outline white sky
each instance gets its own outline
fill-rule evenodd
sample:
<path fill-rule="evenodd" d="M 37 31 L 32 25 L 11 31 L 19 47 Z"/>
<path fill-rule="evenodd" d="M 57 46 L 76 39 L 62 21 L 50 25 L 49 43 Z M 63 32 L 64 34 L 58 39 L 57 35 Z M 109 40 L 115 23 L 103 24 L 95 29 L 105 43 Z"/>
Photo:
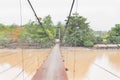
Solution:
<path fill-rule="evenodd" d="M 110 30 L 111 27 L 114 27 L 114 25 L 120 23 L 120 0 L 78 0 L 78 13 L 82 16 L 86 17 L 90 23 L 91 28 L 95 30 L 101 30 L 105 31 L 106 30 Z M 57 23 L 59 21 L 65 22 L 64 21 L 68 15 L 72 1 L 73 0 L 31 0 L 32 3 L 39 17 L 43 17 L 48 15 L 50 14 L 54 23 Z M 14 24 L 12 23 L 20 24 L 19 4 L 19 0 L 0 0 L 0 23 L 7 24 Z M 31 18 L 31 20 L 35 20 L 34 14 L 33 13 L 27 2 L 27 0 L 22 0 L 22 8 L 23 22 L 24 24 L 28 22 Z M 76 6 L 75 4 L 73 12 L 77 11 L 76 10 Z"/>

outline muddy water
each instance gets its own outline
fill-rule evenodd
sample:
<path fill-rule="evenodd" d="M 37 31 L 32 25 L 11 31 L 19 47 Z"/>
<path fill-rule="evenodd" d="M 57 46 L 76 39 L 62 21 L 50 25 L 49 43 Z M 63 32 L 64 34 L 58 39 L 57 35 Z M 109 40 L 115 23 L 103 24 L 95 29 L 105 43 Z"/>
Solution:
<path fill-rule="evenodd" d="M 120 80 L 118 77 L 120 77 L 120 50 L 96 50 L 81 48 L 62 48 L 61 50 L 64 61 L 64 63 L 65 67 L 69 70 L 66 71 L 68 76 L 69 80 Z M 0 80 L 23 80 L 24 77 L 24 80 L 31 80 L 32 77 L 38 68 L 43 64 L 50 52 L 50 49 L 30 49 L 26 50 L 16 49 L 15 50 L 1 49 L 0 52 Z M 20 53 L 24 53 L 23 56 L 24 61 L 22 61 L 22 54 Z M 94 65 L 96 64 L 100 66 L 98 66 Z M 24 72 L 22 71 L 23 69 L 24 67 Z M 112 73 L 107 72 L 108 71 L 110 71 Z M 24 62 L 24 64 L 21 63 Z M 105 71 L 106 69 L 107 71 Z M 114 73 L 115 75 L 113 75 Z M 101 67 L 103 68 L 100 68 Z"/>
<path fill-rule="evenodd" d="M 120 80 L 120 50 L 97 50 L 81 48 L 71 48 L 73 49 L 68 48 L 64 48 L 62 51 L 63 59 L 64 57 L 65 62 L 64 62 L 66 67 L 68 70 L 67 72 L 69 80 Z M 106 72 L 109 71 L 111 72 Z M 114 74 L 116 75 L 113 75 Z"/>
<path fill-rule="evenodd" d="M 23 80 L 24 77 L 24 80 L 31 80 L 32 77 L 36 71 L 44 62 L 48 55 L 50 51 L 50 49 L 46 49 L 42 50 L 44 49 L 38 50 L 33 49 L 25 50 L 18 49 L 14 50 L 10 50 L 5 49 L 1 50 L 0 51 L 0 80 Z M 23 54 L 23 59 L 22 56 L 22 52 Z M 23 69 L 24 67 L 24 71 L 23 73 Z"/>

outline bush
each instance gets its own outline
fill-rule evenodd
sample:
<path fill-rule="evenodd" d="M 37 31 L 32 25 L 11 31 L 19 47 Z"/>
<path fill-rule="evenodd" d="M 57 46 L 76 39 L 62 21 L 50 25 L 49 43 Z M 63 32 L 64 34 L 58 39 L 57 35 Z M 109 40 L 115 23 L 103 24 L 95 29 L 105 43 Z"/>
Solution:
<path fill-rule="evenodd" d="M 84 44 L 85 47 L 91 47 L 95 44 L 91 41 L 85 41 Z"/>

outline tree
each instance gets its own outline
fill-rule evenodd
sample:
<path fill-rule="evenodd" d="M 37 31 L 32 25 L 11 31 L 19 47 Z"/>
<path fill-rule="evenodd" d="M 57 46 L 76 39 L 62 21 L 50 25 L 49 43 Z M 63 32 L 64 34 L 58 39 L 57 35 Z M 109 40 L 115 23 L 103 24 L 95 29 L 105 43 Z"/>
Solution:
<path fill-rule="evenodd" d="M 112 28 L 108 33 L 108 37 L 107 38 L 108 42 L 115 44 L 119 44 L 118 43 L 120 44 L 120 24 L 116 24 L 115 27 Z"/>
<path fill-rule="evenodd" d="M 5 26 L 2 24 L 0 24 L 0 31 L 4 30 Z"/>
<path fill-rule="evenodd" d="M 89 28 L 89 22 L 88 24 L 87 19 L 82 16 L 78 16 L 80 15 L 76 13 L 74 14 L 70 17 L 70 19 L 69 23 L 65 37 L 65 41 L 64 39 L 66 45 L 77 46 L 89 46 L 87 47 L 92 46 L 93 46 L 95 39 L 94 35 L 93 30 Z"/>
<path fill-rule="evenodd" d="M 44 19 L 43 17 L 42 24 L 43 22 L 43 27 L 44 27 L 51 40 L 54 40 L 54 35 L 55 29 L 54 31 L 55 28 L 53 27 L 55 27 L 53 23 L 50 15 L 46 16 Z"/>
<path fill-rule="evenodd" d="M 95 43 L 98 44 L 103 44 L 107 36 L 107 31 L 94 31 L 94 34 L 96 38 Z"/>
<path fill-rule="evenodd" d="M 59 21 L 55 27 L 55 37 L 57 40 L 60 36 L 61 38 L 62 33 L 63 35 L 64 25 L 60 22 Z M 60 29 L 60 33 L 59 35 L 59 31 Z"/>
<path fill-rule="evenodd" d="M 53 24 L 50 16 L 45 16 L 47 17 L 43 18 L 43 21 L 41 18 L 42 25 L 40 25 L 37 23 L 33 21 L 31 21 L 23 26 L 22 29 L 23 30 L 21 34 L 21 39 L 22 41 L 33 42 L 40 42 L 41 44 L 42 46 L 42 44 L 47 46 L 52 45 L 54 38 L 54 24 Z M 46 32 L 47 33 L 44 32 L 42 27 L 44 27 Z M 49 34 L 49 38 L 48 37 Z M 48 39 L 50 38 L 50 40 Z"/>

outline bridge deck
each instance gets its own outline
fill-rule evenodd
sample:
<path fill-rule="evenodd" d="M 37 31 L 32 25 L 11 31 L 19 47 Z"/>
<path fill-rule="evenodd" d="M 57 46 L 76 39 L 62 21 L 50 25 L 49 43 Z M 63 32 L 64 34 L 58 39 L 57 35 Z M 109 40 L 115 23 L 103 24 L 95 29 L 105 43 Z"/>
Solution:
<path fill-rule="evenodd" d="M 56 44 L 54 48 L 52 49 L 51 53 L 48 58 L 42 66 L 41 66 L 33 77 L 32 80 L 68 80 L 67 76 L 63 62 L 60 52 L 59 44 Z"/>

